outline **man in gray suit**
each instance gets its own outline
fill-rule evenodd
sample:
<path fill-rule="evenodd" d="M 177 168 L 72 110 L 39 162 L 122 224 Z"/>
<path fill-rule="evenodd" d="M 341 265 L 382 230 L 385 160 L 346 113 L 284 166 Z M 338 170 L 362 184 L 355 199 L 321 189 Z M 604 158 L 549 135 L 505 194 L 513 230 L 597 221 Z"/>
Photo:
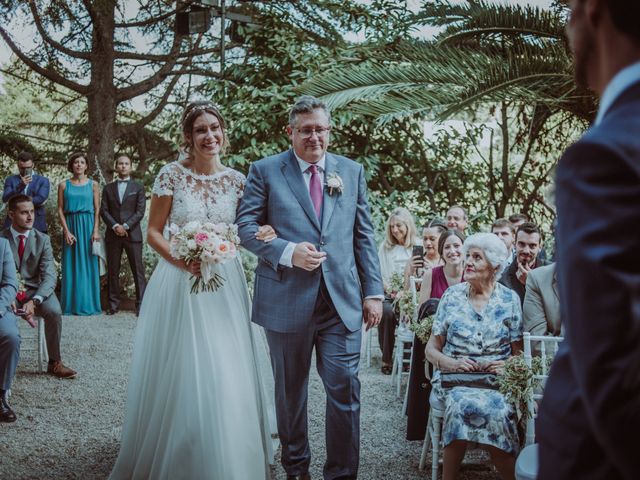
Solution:
<path fill-rule="evenodd" d="M 8 240 L 13 256 L 16 269 L 20 276 L 24 285 L 24 299 L 17 299 L 18 307 L 23 310 L 27 318 L 37 315 L 43 318 L 45 325 L 45 335 L 49 359 L 47 373 L 60 378 L 75 378 L 78 373 L 62 364 L 60 352 L 60 342 L 62 326 L 62 311 L 58 300 L 54 292 L 57 281 L 57 275 L 49 236 L 33 228 L 35 216 L 34 205 L 29 195 L 19 194 L 11 198 L 8 203 L 8 217 L 11 222 L 10 226 L 1 231 L 0 235 Z"/>
<path fill-rule="evenodd" d="M 548 335 L 553 336 L 564 336 L 560 318 L 560 305 L 557 286 L 555 263 L 530 270 L 527 276 L 523 310 L 523 327 L 525 331 L 538 336 Z M 535 354 L 539 353 L 540 345 L 538 341 L 533 346 Z"/>
<path fill-rule="evenodd" d="M 13 311 L 17 290 L 16 270 L 8 241 L 0 237 L 0 422 L 15 422 L 16 416 L 8 402 L 8 391 L 11 387 L 19 359 L 20 343 L 18 324 L 19 319 Z"/>
<path fill-rule="evenodd" d="M 382 311 L 383 289 L 374 237 L 366 195 L 366 185 L 363 167 L 347 158 L 328 153 L 330 116 L 325 104 L 312 97 L 300 97 L 291 110 L 287 130 L 293 149 L 252 163 L 237 217 L 241 244 L 258 256 L 253 304 L 252 320 L 265 328 L 274 372 L 279 436 L 282 446 L 282 462 L 289 479 L 308 479 L 310 455 L 307 433 L 307 386 L 312 353 L 315 346 L 317 367 L 327 393 L 326 416 L 326 434 L 327 457 L 324 467 L 324 479 L 356 479 L 359 459 L 359 440 L 360 386 L 358 371 L 363 316 L 368 329 L 379 323 Z M 260 225 L 272 225 L 279 237 L 266 244 L 254 238 Z"/>

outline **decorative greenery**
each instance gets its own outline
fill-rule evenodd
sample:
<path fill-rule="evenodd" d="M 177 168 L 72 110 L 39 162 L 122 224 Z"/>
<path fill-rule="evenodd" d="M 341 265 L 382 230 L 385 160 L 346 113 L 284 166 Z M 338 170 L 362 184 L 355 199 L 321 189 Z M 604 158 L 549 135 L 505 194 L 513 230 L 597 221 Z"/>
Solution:
<path fill-rule="evenodd" d="M 430 315 L 418 320 L 412 321 L 409 325 L 409 329 L 425 344 L 427 343 L 431 335 L 433 325 L 434 321 L 434 316 Z"/>
<path fill-rule="evenodd" d="M 510 357 L 505 363 L 503 369 L 499 372 L 498 377 L 499 390 L 508 399 L 514 403 L 520 410 L 525 421 L 528 417 L 527 400 L 532 391 L 540 387 L 541 383 L 540 379 L 534 379 L 534 375 L 541 375 L 543 371 L 543 361 L 541 357 L 532 357 L 532 367 L 527 366 L 523 353 Z M 546 370 L 547 372 L 553 360 L 551 356 L 546 357 Z"/>

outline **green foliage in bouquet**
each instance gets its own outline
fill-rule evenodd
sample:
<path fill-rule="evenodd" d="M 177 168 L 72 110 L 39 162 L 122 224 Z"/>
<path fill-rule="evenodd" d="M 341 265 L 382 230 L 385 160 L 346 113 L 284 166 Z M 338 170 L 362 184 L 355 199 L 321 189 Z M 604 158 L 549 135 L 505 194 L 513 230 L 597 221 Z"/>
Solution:
<path fill-rule="evenodd" d="M 498 376 L 498 383 L 500 392 L 509 400 L 513 402 L 520 410 L 525 421 L 528 418 L 527 399 L 533 389 L 537 389 L 541 383 L 539 379 L 534 379 L 534 375 L 541 375 L 543 371 L 543 361 L 541 357 L 532 357 L 532 367 L 527 366 L 523 353 L 513 356 L 506 361 L 502 370 Z M 546 356 L 546 370 L 547 372 L 553 359 L 551 356 Z"/>
<path fill-rule="evenodd" d="M 422 319 L 416 321 L 412 321 L 409 326 L 409 329 L 425 344 L 427 343 L 431 335 L 433 325 L 434 321 L 434 316 L 429 315 Z"/>

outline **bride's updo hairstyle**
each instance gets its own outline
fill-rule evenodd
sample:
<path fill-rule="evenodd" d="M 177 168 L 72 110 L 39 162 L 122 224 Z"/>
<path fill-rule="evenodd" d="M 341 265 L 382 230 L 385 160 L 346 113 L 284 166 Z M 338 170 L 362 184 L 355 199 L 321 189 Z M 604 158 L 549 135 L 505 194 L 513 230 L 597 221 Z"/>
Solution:
<path fill-rule="evenodd" d="M 223 135 L 223 143 L 221 147 L 223 153 L 228 144 L 228 139 L 226 131 L 226 122 L 216 106 L 211 101 L 195 101 L 188 104 L 182 115 L 181 121 L 183 141 L 180 146 L 186 155 L 190 157 L 191 155 L 190 151 L 192 146 L 193 128 L 196 119 L 205 113 L 209 113 L 218 119 Z"/>

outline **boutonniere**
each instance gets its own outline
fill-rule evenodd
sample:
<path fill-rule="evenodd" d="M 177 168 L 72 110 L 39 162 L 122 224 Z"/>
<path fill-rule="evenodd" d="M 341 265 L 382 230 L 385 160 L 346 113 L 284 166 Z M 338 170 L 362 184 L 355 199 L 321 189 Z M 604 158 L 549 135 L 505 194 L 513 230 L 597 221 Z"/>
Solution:
<path fill-rule="evenodd" d="M 344 189 L 344 185 L 343 181 L 340 176 L 335 173 L 336 172 L 332 172 L 327 175 L 326 185 L 329 190 L 329 195 L 333 195 L 334 190 L 336 190 L 338 194 L 342 194 Z"/>

